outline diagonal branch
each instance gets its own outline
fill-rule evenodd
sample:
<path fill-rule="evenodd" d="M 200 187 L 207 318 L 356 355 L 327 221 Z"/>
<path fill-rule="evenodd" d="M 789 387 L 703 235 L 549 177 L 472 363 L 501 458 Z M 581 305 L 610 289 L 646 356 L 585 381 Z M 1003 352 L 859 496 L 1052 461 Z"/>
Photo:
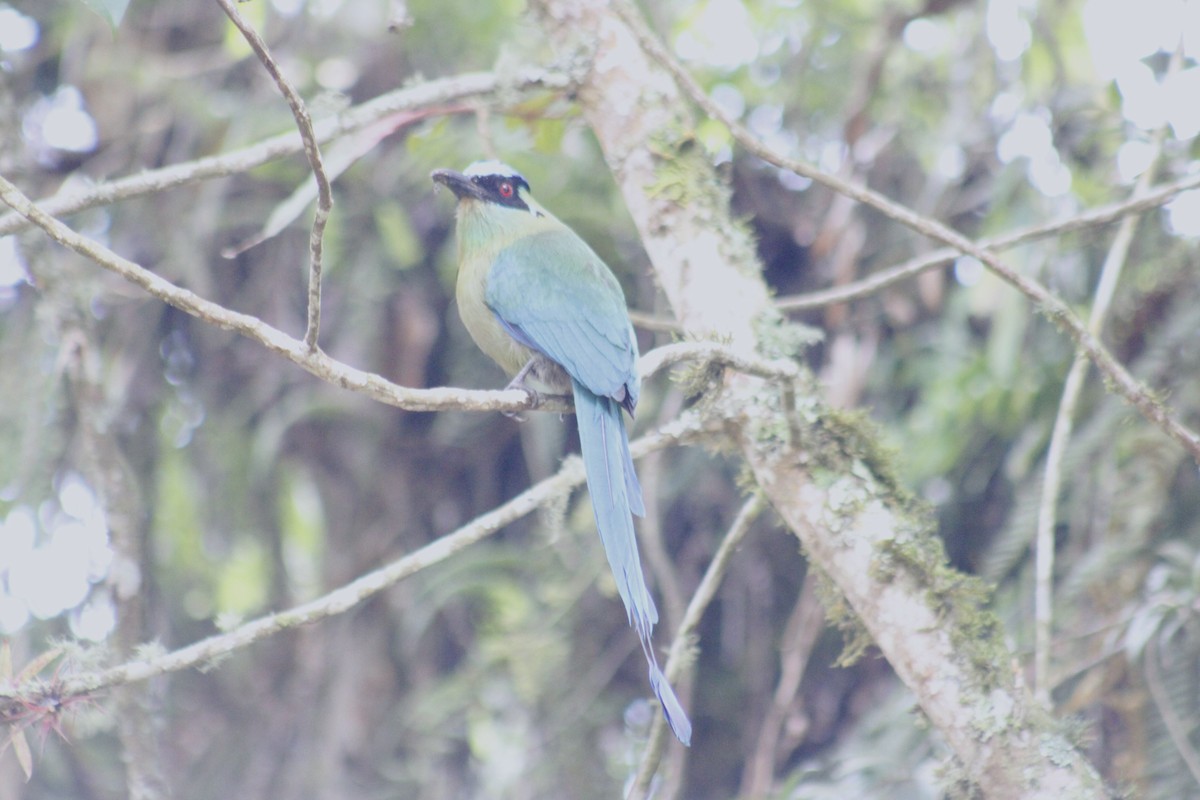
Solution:
<path fill-rule="evenodd" d="M 1044 238 L 1076 232 L 1107 224 L 1163 206 L 1182 192 L 1200 188 L 1200 172 L 1133 195 L 1125 200 L 1105 205 L 1049 223 L 1025 227 L 1003 234 L 978 240 L 978 246 L 991 250 L 1001 250 Z M 915 257 L 898 265 L 878 271 L 863 279 L 837 287 L 779 298 L 775 306 L 783 311 L 803 311 L 864 298 L 875 294 L 888 287 L 932 269 L 948 264 L 961 254 L 956 248 L 943 248 Z"/>
<path fill-rule="evenodd" d="M 307 325 L 304 342 L 310 352 L 316 352 L 319 338 L 323 235 L 333 204 L 332 191 L 314 131 L 311 116 L 303 100 L 286 78 L 270 53 L 265 41 L 242 16 L 231 0 L 216 0 L 222 9 L 243 35 L 284 96 L 293 114 L 317 187 L 317 203 L 310 235 L 310 258 L 308 292 Z"/>
<path fill-rule="evenodd" d="M 1078 346 L 1097 366 L 1113 389 L 1150 421 L 1179 443 L 1200 464 L 1200 434 L 1187 427 L 1153 391 L 1134 378 L 1088 329 L 1063 301 L 1035 280 L 1020 273 L 999 259 L 995 254 L 945 225 L 922 215 L 864 186 L 841 179 L 800 160 L 787 157 L 774 150 L 728 114 L 712 100 L 680 63 L 672 56 L 634 11 L 617 1 L 615 11 L 629 27 L 645 52 L 668 71 L 685 93 L 711 117 L 726 126 L 735 140 L 749 153 L 781 168 L 810 179 L 866 205 L 921 234 L 977 259 L 1031 300 L 1046 317 L 1065 329 Z"/>
<path fill-rule="evenodd" d="M 766 379 L 790 383 L 802 375 L 796 363 L 785 359 L 766 359 L 737 352 L 715 341 L 689 341 L 666 345 L 647 352 L 639 361 L 639 374 L 645 378 L 673 365 L 689 361 L 699 361 L 728 367 L 736 371 Z"/>
<path fill-rule="evenodd" d="M 433 411 L 467 407 L 477 410 L 524 410 L 530 406 L 528 395 L 518 390 L 499 392 L 482 392 L 445 388 L 418 390 L 396 385 L 376 375 L 345 365 L 320 351 L 310 352 L 305 344 L 254 316 L 234 311 L 178 286 L 73 230 L 37 207 L 10 182 L 0 176 L 0 199 L 58 242 L 140 287 L 156 298 L 218 328 L 235 332 L 260 344 L 322 379 L 387 404 L 413 411 Z"/>
<path fill-rule="evenodd" d="M 570 77 L 561 72 L 525 67 L 500 77 L 494 73 L 472 73 L 423 83 L 384 94 L 353 108 L 315 122 L 312 127 L 316 140 L 322 143 L 362 129 L 396 113 L 438 110 L 447 104 L 453 105 L 470 98 L 502 97 L 514 104 L 537 92 L 565 92 L 573 85 Z M 57 216 L 146 195 L 204 180 L 242 173 L 269 162 L 302 151 L 303 143 L 295 131 L 272 137 L 252 145 L 222 154 L 145 172 L 81 189 L 71 189 L 42 200 L 38 204 L 45 212 Z M 29 227 L 29 221 L 14 212 L 0 217 L 0 236 L 14 233 Z"/>
<path fill-rule="evenodd" d="M 1088 361 L 1082 352 L 1077 352 L 1067 375 L 1054 423 L 1047 453 L 1038 513 L 1035 552 L 1035 632 L 1033 684 L 1035 696 L 1047 706 L 1051 706 L 1049 670 L 1053 622 L 1053 578 L 1055 558 L 1054 546 L 1057 504 L 1063 476 L 1063 461 L 1072 432 L 1075 413 L 1087 373 Z M 1086 329 L 1094 336 L 1100 336 L 1139 221 L 1135 215 L 1123 218 L 1106 256 L 1095 291 Z M 1134 199 L 1142 197 L 1150 186 L 1162 155 L 1167 129 L 1165 125 L 1156 130 L 1153 140 L 1154 152 L 1150 164 L 1139 178 L 1132 193 Z M 1174 74 L 1181 68 L 1183 55 L 1181 46 L 1176 49 L 1168 67 L 1168 74 Z"/>
<path fill-rule="evenodd" d="M 59 700 L 142 681 L 167 673 L 204 666 L 277 633 L 345 613 L 400 581 L 449 558 L 583 483 L 585 478 L 581 459 L 569 458 L 556 474 L 536 484 L 505 503 L 478 517 L 466 525 L 409 554 L 307 603 L 248 622 L 229 632 L 218 634 L 171 652 L 142 657 L 102 671 L 67 676 L 54 686 L 48 686 L 46 680 L 34 678 L 22 683 L 0 685 L 0 699 L 35 698 L 55 691 Z M 659 429 L 632 442 L 631 453 L 638 458 L 657 450 L 689 442 L 705 432 L 709 424 L 700 412 L 689 411 Z"/>

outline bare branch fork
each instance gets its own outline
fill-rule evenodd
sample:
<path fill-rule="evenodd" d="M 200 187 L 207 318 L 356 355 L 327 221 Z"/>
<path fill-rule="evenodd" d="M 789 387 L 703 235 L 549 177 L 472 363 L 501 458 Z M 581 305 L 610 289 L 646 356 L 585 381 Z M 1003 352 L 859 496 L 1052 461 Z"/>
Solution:
<path fill-rule="evenodd" d="M 1065 330 L 1106 378 L 1107 383 L 1149 421 L 1164 431 L 1200 463 L 1200 435 L 1186 426 L 1152 390 L 1133 377 L 1062 300 L 1035 280 L 1022 274 L 999 259 L 994 253 L 936 220 L 924 216 L 868 188 L 827 173 L 803 161 L 782 155 L 767 145 L 715 103 L 689 73 L 667 50 L 636 12 L 622 2 L 616 2 L 613 8 L 632 32 L 645 52 L 669 72 L 681 89 L 710 116 L 725 125 L 733 137 L 747 152 L 781 168 L 810 179 L 866 205 L 919 233 L 940 242 L 961 253 L 973 256 L 1004 280 L 1032 300 L 1043 314 Z"/>
<path fill-rule="evenodd" d="M 317 350 L 319 337 L 323 235 L 333 204 L 332 191 L 313 128 L 311 117 L 303 100 L 284 75 L 270 53 L 264 40 L 243 17 L 230 0 L 216 0 L 222 9 L 243 35 L 284 96 L 292 112 L 317 185 L 317 203 L 310 235 L 310 258 L 308 292 L 307 325 L 304 341 L 310 353 Z"/>

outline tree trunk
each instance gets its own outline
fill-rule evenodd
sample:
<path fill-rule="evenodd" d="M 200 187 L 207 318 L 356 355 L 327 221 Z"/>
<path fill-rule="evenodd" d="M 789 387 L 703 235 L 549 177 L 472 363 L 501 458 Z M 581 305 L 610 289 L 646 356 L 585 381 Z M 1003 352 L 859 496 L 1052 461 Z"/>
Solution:
<path fill-rule="evenodd" d="M 852 416 L 830 410 L 810 378 L 790 392 L 761 379 L 730 372 L 710 397 L 765 495 L 802 542 L 810 560 L 839 589 L 847 607 L 830 611 L 843 625 L 861 625 L 912 691 L 961 764 L 964 781 L 991 798 L 1103 797 L 1107 794 L 1094 768 L 1054 727 L 1052 719 L 1031 697 L 1015 673 L 996 618 L 982 607 L 988 596 L 980 582 L 951 569 L 929 520 L 893 481 L 871 433 Z M 631 29 L 608 0 L 539 0 L 535 5 L 543 25 L 563 55 L 589 57 L 578 99 L 613 171 L 663 289 L 678 319 L 690 334 L 719 338 L 747 354 L 766 350 L 763 331 L 780 330 L 750 237 L 730 216 L 728 193 L 690 133 L 692 121 L 673 79 L 641 50 Z"/>

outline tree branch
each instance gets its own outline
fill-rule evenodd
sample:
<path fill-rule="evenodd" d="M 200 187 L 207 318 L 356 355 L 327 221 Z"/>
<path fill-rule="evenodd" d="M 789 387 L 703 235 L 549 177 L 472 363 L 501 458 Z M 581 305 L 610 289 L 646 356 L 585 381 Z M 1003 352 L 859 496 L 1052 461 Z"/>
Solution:
<path fill-rule="evenodd" d="M 308 291 L 307 324 L 304 342 L 310 353 L 316 351 L 319 339 L 323 235 L 333 204 L 332 191 L 313 128 L 311 117 L 303 100 L 286 78 L 270 53 L 265 41 L 241 15 L 231 0 L 217 0 L 218 4 L 243 35 L 284 96 L 293 114 L 317 187 L 317 203 L 310 235 L 310 257 Z"/>
<path fill-rule="evenodd" d="M 684 362 L 696 361 L 730 367 L 734 370 L 766 379 L 784 382 L 794 381 L 801 376 L 801 371 L 795 362 L 782 359 L 766 359 L 738 352 L 726 346 L 713 341 L 692 341 L 675 343 L 656 348 L 643 355 L 639 362 L 639 372 L 643 379 L 655 374 L 665 368 Z"/>
<path fill-rule="evenodd" d="M 1022 228 L 1003 234 L 978 240 L 978 246 L 991 250 L 1001 250 L 1048 237 L 1081 231 L 1107 224 L 1163 206 L 1182 192 L 1200 188 L 1200 172 L 1153 188 L 1122 201 L 1102 206 L 1052 222 Z M 961 254 L 956 248 L 942 248 L 879 271 L 858 281 L 833 288 L 779 298 L 775 305 L 782 311 L 802 311 L 865 298 L 926 271 L 949 264 Z"/>
<path fill-rule="evenodd" d="M 1050 651 L 1052 642 L 1056 512 L 1061 487 L 1064 457 L 1072 432 L 1075 412 L 1087 372 L 1088 360 L 1082 352 L 1077 351 L 1067 376 L 1056 415 L 1047 452 L 1035 541 L 1035 635 L 1033 684 L 1035 696 L 1048 707 L 1052 707 L 1050 691 Z M 1087 324 L 1088 332 L 1098 338 L 1103 327 L 1140 218 L 1131 215 L 1123 218 L 1113 239 L 1101 270 Z M 1153 154 L 1149 165 L 1139 178 L 1132 193 L 1133 198 L 1138 199 L 1147 192 L 1155 176 L 1167 132 L 1165 123 L 1154 133 Z M 1181 44 L 1172 55 L 1167 74 L 1174 74 L 1181 68 L 1183 56 Z"/>
<path fill-rule="evenodd" d="M 524 68 L 501 76 L 491 73 L 473 73 L 428 82 L 387 93 L 355 107 L 315 122 L 313 128 L 315 140 L 322 143 L 362 129 L 394 114 L 429 109 L 471 98 L 498 97 L 510 98 L 514 104 L 537 92 L 547 91 L 562 92 L 570 90 L 572 79 L 562 72 L 531 68 Z M 46 213 L 58 216 L 170 189 L 204 180 L 243 173 L 274 160 L 300 152 L 305 145 L 295 131 L 275 136 L 244 148 L 79 189 L 72 188 L 38 202 Z M 0 218 L 0 236 L 19 232 L 29 226 L 29 221 L 19 214 L 9 213 Z"/>

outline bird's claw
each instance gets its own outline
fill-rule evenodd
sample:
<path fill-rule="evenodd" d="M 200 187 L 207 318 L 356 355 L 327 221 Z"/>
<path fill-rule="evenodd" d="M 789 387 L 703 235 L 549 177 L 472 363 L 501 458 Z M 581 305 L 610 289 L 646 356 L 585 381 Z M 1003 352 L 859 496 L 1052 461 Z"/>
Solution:
<path fill-rule="evenodd" d="M 505 390 L 517 390 L 525 392 L 527 396 L 528 409 L 535 409 L 541 405 L 544 401 L 542 394 L 535 390 L 525 385 L 523 381 L 519 382 L 515 380 L 507 386 Z M 500 412 L 504 415 L 518 422 L 524 422 L 527 418 L 524 411 L 506 411 Z"/>

